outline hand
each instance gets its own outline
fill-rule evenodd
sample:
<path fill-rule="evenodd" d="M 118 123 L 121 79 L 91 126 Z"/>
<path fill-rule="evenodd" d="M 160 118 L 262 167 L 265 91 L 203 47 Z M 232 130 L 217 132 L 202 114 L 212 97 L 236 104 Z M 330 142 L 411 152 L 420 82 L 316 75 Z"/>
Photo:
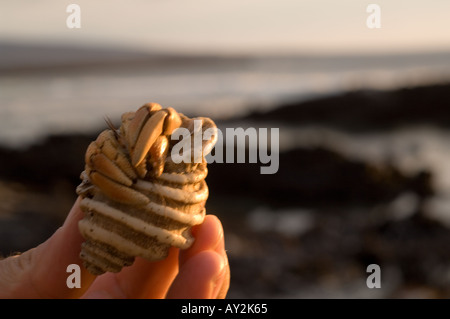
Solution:
<path fill-rule="evenodd" d="M 40 245 L 19 255 L 0 260 L 0 298 L 158 298 L 190 298 L 225 298 L 229 287 L 230 271 L 224 246 L 224 239 L 222 226 L 218 218 L 212 215 L 207 215 L 203 224 L 193 227 L 192 232 L 196 239 L 193 245 L 188 250 L 180 250 L 176 248 L 171 248 L 166 259 L 156 262 L 149 262 L 141 258 L 137 257 L 133 265 L 122 269 L 120 273 L 106 273 L 97 277 L 89 273 L 82 265 L 79 255 L 81 245 L 84 240 L 78 230 L 78 221 L 83 217 L 83 213 L 79 208 L 79 198 L 75 203 L 64 223 L 49 239 Z M 72 274 L 66 270 L 69 264 L 80 264 L 81 274 L 81 288 L 68 288 L 66 282 L 68 276 Z"/>

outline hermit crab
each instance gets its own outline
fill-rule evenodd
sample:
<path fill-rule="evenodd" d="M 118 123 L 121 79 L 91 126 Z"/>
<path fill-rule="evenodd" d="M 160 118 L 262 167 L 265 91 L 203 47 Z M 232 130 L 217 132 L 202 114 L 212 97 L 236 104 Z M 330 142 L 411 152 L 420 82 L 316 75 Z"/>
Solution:
<path fill-rule="evenodd" d="M 121 124 L 118 129 L 108 120 L 109 129 L 104 130 L 88 147 L 85 156 L 85 168 L 81 175 L 82 182 L 75 191 L 82 197 L 80 206 L 86 216 L 79 222 L 79 229 L 86 242 L 82 244 L 80 256 L 85 266 L 93 275 L 99 275 L 105 272 L 119 272 L 123 267 L 131 265 L 137 255 L 152 261 L 164 259 L 167 255 L 169 248 L 173 246 L 183 249 L 190 247 L 194 239 L 190 233 L 190 227 L 202 223 L 205 215 L 205 204 L 209 194 L 205 179 L 207 175 L 207 164 L 205 157 L 211 150 L 217 140 L 217 128 L 210 118 L 189 118 L 169 107 L 164 109 L 158 103 L 147 103 L 134 112 L 124 113 L 121 118 Z M 198 144 L 197 134 L 204 135 Z"/>

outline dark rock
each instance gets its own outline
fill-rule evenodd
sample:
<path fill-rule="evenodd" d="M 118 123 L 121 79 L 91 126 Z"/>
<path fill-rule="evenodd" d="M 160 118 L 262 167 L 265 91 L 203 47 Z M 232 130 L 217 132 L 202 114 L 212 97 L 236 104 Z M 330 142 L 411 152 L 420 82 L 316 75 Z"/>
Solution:
<path fill-rule="evenodd" d="M 79 176 L 84 167 L 84 154 L 89 143 L 95 139 L 95 135 L 74 135 L 58 135 L 50 136 L 41 142 L 23 150 L 0 148 L 0 179 L 4 180 L 21 182 L 27 184 L 31 184 L 43 187 L 50 186 L 58 180 L 68 181 L 74 185 L 78 185 L 80 181 Z"/>
<path fill-rule="evenodd" d="M 450 83 L 402 89 L 388 91 L 360 90 L 298 103 L 294 102 L 285 104 L 265 112 L 255 112 L 247 116 L 245 120 L 262 121 L 273 121 L 293 125 L 319 124 L 325 126 L 351 130 L 368 130 L 391 129 L 405 125 L 432 124 L 450 128 Z"/>
<path fill-rule="evenodd" d="M 60 225 L 60 221 L 54 217 L 44 214 L 39 211 L 20 211 L 9 217 L 4 217 L 0 219 L 0 257 L 5 257 L 18 252 L 23 252 L 34 247 L 48 239 Z"/>
<path fill-rule="evenodd" d="M 380 167 L 367 162 L 351 159 L 335 151 L 322 148 L 298 148 L 289 151 L 280 153 L 279 164 L 279 170 L 276 174 L 266 175 L 260 174 L 260 163 L 251 164 L 247 163 L 242 164 L 234 163 L 219 164 L 213 163 L 208 165 L 209 173 L 207 179 L 209 187 L 215 191 L 211 193 L 210 198 L 222 193 L 229 194 L 245 194 L 244 196 L 257 198 L 263 203 L 278 207 L 301 205 L 310 205 L 315 206 L 343 204 L 373 204 L 377 202 L 391 200 L 403 192 L 410 191 L 417 193 L 421 198 L 433 194 L 432 183 L 432 176 L 430 172 L 423 171 L 414 176 L 407 176 L 396 168 L 388 165 Z"/>

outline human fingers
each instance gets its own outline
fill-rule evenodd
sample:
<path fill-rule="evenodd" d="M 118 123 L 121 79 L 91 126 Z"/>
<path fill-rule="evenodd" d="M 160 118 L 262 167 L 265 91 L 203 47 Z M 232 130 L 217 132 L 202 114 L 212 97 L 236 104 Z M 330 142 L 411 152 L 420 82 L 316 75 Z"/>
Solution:
<path fill-rule="evenodd" d="M 224 298 L 229 288 L 230 271 L 224 243 L 224 234 L 222 225 L 219 219 L 213 215 L 207 215 L 204 222 L 200 225 L 193 227 L 192 232 L 196 239 L 192 247 L 184 251 L 180 251 L 180 272 L 169 292 L 168 298 L 178 298 L 182 296 L 194 295 L 200 298 Z M 189 284 L 185 285 L 186 279 L 189 283 L 189 279 L 196 274 L 195 269 L 200 269 L 204 272 L 199 276 L 199 282 L 193 285 Z M 204 252 L 214 252 L 216 256 L 214 254 L 206 255 L 200 255 Z M 214 285 L 214 289 L 210 288 Z"/>
<path fill-rule="evenodd" d="M 212 292 L 208 292 L 209 283 L 217 272 L 222 276 L 213 284 L 217 287 L 214 293 L 219 297 L 225 297 L 229 282 L 229 269 L 224 248 L 222 225 L 216 216 L 208 215 L 203 224 L 193 228 L 192 232 L 196 239 L 192 247 L 180 253 L 179 261 L 183 267 L 177 277 L 174 285 L 168 290 L 178 271 L 178 249 L 172 247 L 167 258 L 159 262 L 149 262 L 138 257 L 132 266 L 124 268 L 118 275 L 109 273 L 98 277 L 87 293 L 83 298 L 163 298 L 167 292 L 168 297 L 181 296 L 188 298 L 195 296 L 205 296 L 209 298 Z M 203 251 L 216 251 L 220 260 L 213 260 L 218 256 L 202 256 L 187 264 L 187 262 Z M 184 289 L 186 280 L 193 277 L 201 280 L 192 286 L 191 292 Z M 201 270 L 200 274 L 196 274 L 196 270 Z"/>
<path fill-rule="evenodd" d="M 222 286 L 219 290 L 217 295 L 213 298 L 225 298 L 229 288 L 230 282 L 230 269 L 227 254 L 225 248 L 225 242 L 223 226 L 219 218 L 214 215 L 207 215 L 203 224 L 193 227 L 192 231 L 194 236 L 196 237 L 196 240 L 191 248 L 185 251 L 180 251 L 180 264 L 182 264 L 192 256 L 203 250 L 213 250 L 223 257 L 225 264 L 225 272 Z"/>
<path fill-rule="evenodd" d="M 206 250 L 200 252 L 186 261 L 186 263 L 180 266 L 179 272 L 168 292 L 167 298 L 172 299 L 208 299 L 216 297 L 223 284 L 225 273 L 225 263 L 222 256 L 211 250 Z"/>
<path fill-rule="evenodd" d="M 81 288 L 69 288 L 67 284 L 67 278 L 71 274 L 67 272 L 68 266 L 72 264 L 81 265 L 82 263 L 79 257 L 81 244 L 84 240 L 78 230 L 78 221 L 84 216 L 79 206 L 80 199 L 77 199 L 63 224 L 48 240 L 36 247 L 16 256 L 12 256 L 0 261 L 0 296 L 12 298 L 76 298 L 82 295 L 86 290 L 95 277 L 89 273 L 84 267 L 80 267 L 80 276 Z"/>
<path fill-rule="evenodd" d="M 193 245 L 188 249 L 180 251 L 180 264 L 184 264 L 187 260 L 194 256 L 198 253 L 205 250 L 212 250 L 217 252 L 218 254 L 223 255 L 225 254 L 224 236 L 223 228 L 221 223 L 219 219 L 214 215 L 206 215 L 203 223 L 199 225 L 194 226 L 191 230 L 192 234 L 195 238 Z"/>
<path fill-rule="evenodd" d="M 141 258 L 137 257 L 133 265 L 122 269 L 120 273 L 107 273 L 98 277 L 83 297 L 87 299 L 108 298 L 120 299 L 125 298 L 137 299 L 142 298 L 155 299 L 164 298 L 172 282 L 178 271 L 178 248 L 170 248 L 168 257 L 163 260 L 155 262 L 151 262 Z"/>

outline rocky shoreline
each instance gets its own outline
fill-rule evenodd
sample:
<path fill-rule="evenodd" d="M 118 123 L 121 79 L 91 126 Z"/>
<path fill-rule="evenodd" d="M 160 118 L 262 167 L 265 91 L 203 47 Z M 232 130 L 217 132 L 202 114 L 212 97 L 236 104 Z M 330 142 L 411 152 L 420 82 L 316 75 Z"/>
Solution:
<path fill-rule="evenodd" d="M 345 297 L 390 298 L 420 297 L 450 298 L 450 279 L 447 274 L 450 266 L 450 230 L 440 222 L 429 218 L 427 202 L 437 194 L 434 185 L 435 171 L 425 169 L 408 173 L 391 163 L 380 164 L 351 157 L 344 152 L 324 146 L 306 146 L 280 151 L 280 168 L 277 174 L 259 175 L 260 164 L 210 164 L 207 180 L 210 191 L 208 211 L 219 216 L 224 225 L 232 273 L 232 279 L 229 298 L 276 298 Z M 48 238 L 63 221 L 76 197 L 75 191 L 84 163 L 84 152 L 98 132 L 83 135 L 79 134 L 52 136 L 26 149 L 0 148 L 0 253 L 4 256 L 31 248 Z M 281 125 L 296 125 L 315 124 L 347 130 L 356 133 L 366 130 L 393 130 L 399 126 L 425 124 L 450 128 L 450 85 L 443 84 L 384 92 L 351 92 L 336 96 L 300 103 L 291 103 L 263 113 L 254 113 L 238 120 L 257 122 L 275 121 Z M 262 208 L 270 211 L 271 220 L 276 221 L 287 216 L 296 222 L 299 210 L 308 211 L 309 226 L 302 232 L 283 232 L 283 228 L 255 229 L 249 218 Z M 383 283 L 385 288 L 377 291 L 368 289 L 365 283 L 367 264 L 377 263 L 386 270 Z M 396 214 L 401 206 L 403 216 Z M 281 213 L 290 209 L 290 214 Z"/>
<path fill-rule="evenodd" d="M 390 91 L 368 90 L 357 90 L 302 102 L 293 102 L 285 103 L 271 110 L 260 112 L 253 112 L 245 117 L 246 120 L 259 121 L 272 121 L 289 125 L 303 125 L 316 124 L 350 131 L 391 130 L 404 126 L 419 125 L 431 125 L 450 128 L 450 114 L 449 101 L 450 83 L 436 83 L 438 84 L 413 87 L 408 87 Z"/>

